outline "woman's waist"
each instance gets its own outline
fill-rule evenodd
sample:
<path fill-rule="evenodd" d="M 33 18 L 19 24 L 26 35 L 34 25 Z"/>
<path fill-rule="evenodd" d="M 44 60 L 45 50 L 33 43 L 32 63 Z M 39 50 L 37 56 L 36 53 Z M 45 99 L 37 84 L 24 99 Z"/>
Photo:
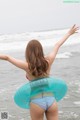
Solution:
<path fill-rule="evenodd" d="M 33 96 L 31 96 L 31 101 L 33 99 L 45 97 L 46 95 L 46 97 L 50 96 L 54 96 L 52 92 L 42 92 Z"/>

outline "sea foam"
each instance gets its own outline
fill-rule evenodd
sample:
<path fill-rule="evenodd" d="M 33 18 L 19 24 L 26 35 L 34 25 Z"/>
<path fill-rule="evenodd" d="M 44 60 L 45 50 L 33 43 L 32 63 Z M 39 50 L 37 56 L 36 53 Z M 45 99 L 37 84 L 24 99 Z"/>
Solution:
<path fill-rule="evenodd" d="M 13 51 L 20 50 L 24 50 L 28 42 L 33 39 L 36 39 L 40 41 L 44 47 L 48 47 L 46 46 L 50 47 L 54 46 L 56 42 L 62 38 L 66 33 L 68 30 L 69 29 L 65 29 L 61 30 L 54 30 L 50 31 L 36 32 L 29 32 L 17 34 L 6 34 L 0 35 L 0 51 Z M 74 35 L 69 38 L 70 39 L 66 41 L 63 45 L 63 46 L 70 45 L 78 43 L 80 43 L 80 34 L 78 33 Z M 67 56 L 66 57 L 67 59 Z"/>

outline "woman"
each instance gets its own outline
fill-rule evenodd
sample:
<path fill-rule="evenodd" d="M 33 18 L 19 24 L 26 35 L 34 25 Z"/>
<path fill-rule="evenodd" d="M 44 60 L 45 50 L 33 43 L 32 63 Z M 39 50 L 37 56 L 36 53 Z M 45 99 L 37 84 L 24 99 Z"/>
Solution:
<path fill-rule="evenodd" d="M 8 55 L 4 55 L 0 54 L 0 59 L 8 61 L 18 67 L 24 70 L 25 70 L 26 74 L 26 76 L 30 81 L 36 79 L 44 78 L 48 77 L 50 72 L 52 63 L 53 63 L 57 53 L 62 44 L 73 34 L 76 33 L 76 32 L 79 28 L 74 25 L 63 38 L 56 43 L 54 47 L 52 52 L 47 56 L 44 56 L 43 51 L 43 49 L 39 41 L 35 40 L 31 40 L 28 44 L 26 48 L 26 53 L 25 51 L 26 58 L 26 62 L 16 59 Z M 54 97 L 49 95 L 46 99 L 45 103 L 43 105 L 43 100 L 45 97 L 43 94 L 43 98 L 33 99 L 30 104 L 30 112 L 32 120 L 43 120 L 44 114 L 45 113 L 47 120 L 58 120 L 58 106 L 56 101 Z M 46 105 L 46 101 L 47 103 L 47 108 Z"/>

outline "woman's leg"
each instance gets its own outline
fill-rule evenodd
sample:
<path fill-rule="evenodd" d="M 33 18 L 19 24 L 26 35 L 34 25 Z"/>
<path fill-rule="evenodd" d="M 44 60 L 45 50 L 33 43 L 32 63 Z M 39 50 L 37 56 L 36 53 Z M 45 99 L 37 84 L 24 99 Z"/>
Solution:
<path fill-rule="evenodd" d="M 34 103 L 31 102 L 30 105 L 30 114 L 32 119 L 30 120 L 43 120 L 44 116 L 45 110 L 38 105 Z"/>
<path fill-rule="evenodd" d="M 46 115 L 47 120 L 58 120 L 58 107 L 57 102 L 54 102 L 48 109 L 45 113 Z"/>

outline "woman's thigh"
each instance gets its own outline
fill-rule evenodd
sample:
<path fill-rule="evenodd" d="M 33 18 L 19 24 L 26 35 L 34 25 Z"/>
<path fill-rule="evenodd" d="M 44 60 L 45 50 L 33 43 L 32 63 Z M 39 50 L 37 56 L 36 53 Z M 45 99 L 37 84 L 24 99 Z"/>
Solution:
<path fill-rule="evenodd" d="M 38 105 L 34 103 L 30 102 L 30 113 L 32 120 L 43 120 L 44 116 L 45 110 Z"/>
<path fill-rule="evenodd" d="M 45 113 L 47 120 L 58 120 L 58 106 L 56 100 L 48 109 Z"/>

